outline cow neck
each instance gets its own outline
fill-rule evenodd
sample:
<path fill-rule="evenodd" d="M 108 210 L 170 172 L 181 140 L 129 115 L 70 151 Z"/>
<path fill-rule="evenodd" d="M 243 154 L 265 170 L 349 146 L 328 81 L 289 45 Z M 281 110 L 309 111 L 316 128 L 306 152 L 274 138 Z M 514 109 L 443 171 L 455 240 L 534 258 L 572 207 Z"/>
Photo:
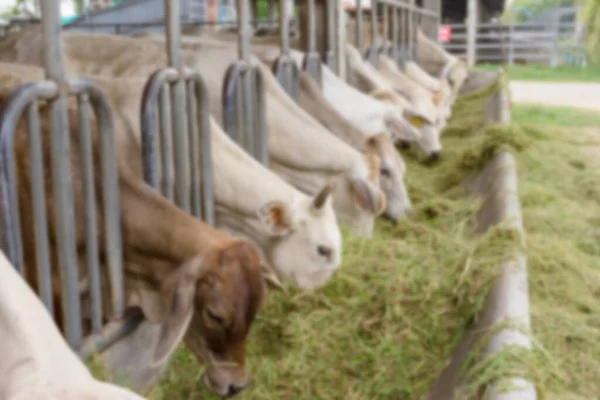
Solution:
<path fill-rule="evenodd" d="M 270 239 L 262 227 L 260 222 L 256 216 L 249 216 L 235 211 L 227 207 L 216 204 L 215 209 L 215 220 L 218 228 L 235 236 L 247 239 L 257 246 L 258 249 L 264 249 L 269 245 Z"/>
<path fill-rule="evenodd" d="M 138 264 L 145 260 L 149 263 L 155 260 L 159 260 L 177 265 L 198 255 L 202 255 L 215 247 L 226 246 L 232 238 L 190 215 L 159 195 L 134 176 L 128 168 L 121 168 L 120 183 L 120 193 L 122 226 L 124 247 L 127 251 L 125 255 L 126 261 L 128 256 L 133 256 Z"/>

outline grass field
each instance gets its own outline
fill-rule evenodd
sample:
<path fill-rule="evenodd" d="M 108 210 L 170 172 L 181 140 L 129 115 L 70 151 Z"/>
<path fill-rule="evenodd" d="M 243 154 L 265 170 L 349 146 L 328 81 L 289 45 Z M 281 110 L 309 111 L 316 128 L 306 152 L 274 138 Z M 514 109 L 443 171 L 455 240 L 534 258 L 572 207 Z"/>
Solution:
<path fill-rule="evenodd" d="M 480 238 L 470 238 L 473 216 L 479 205 L 452 187 L 467 174 L 483 164 L 503 148 L 514 152 L 519 168 L 519 193 L 523 208 L 529 272 L 534 351 L 528 354 L 511 349 L 490 362 L 471 365 L 463 372 L 476 380 L 464 393 L 471 396 L 482 384 L 515 371 L 529 376 L 537 385 L 541 399 L 590 399 L 599 394 L 600 338 L 600 164 L 583 151 L 594 142 L 583 135 L 598 119 L 572 110 L 514 106 L 514 125 L 475 131 L 451 129 L 443 136 L 444 156 L 437 166 L 424 166 L 412 151 L 405 154 L 408 166 L 407 182 L 417 213 L 396 225 L 379 221 L 374 239 L 364 240 L 345 234 L 343 266 L 330 283 L 312 294 L 293 290 L 271 294 L 250 335 L 249 360 L 253 375 L 250 387 L 238 397 L 243 400 L 307 399 L 372 400 L 377 399 L 404 400 L 421 399 L 443 368 L 453 347 L 483 306 L 486 294 L 497 273 L 497 263 L 517 250 L 514 239 L 497 229 Z M 179 348 L 163 381 L 148 395 L 151 400 L 214 399 L 201 385 L 201 368 L 187 349 Z M 563 129 L 558 125 L 579 127 Z"/>
<path fill-rule="evenodd" d="M 514 80 L 549 81 L 560 82 L 600 82 L 600 68 L 597 66 L 589 66 L 585 68 L 565 66 L 560 66 L 553 68 L 541 65 L 529 64 L 531 65 L 504 65 L 503 67 L 507 72 L 510 78 Z M 501 65 L 493 64 L 480 64 L 475 68 L 481 70 L 498 70 Z"/>

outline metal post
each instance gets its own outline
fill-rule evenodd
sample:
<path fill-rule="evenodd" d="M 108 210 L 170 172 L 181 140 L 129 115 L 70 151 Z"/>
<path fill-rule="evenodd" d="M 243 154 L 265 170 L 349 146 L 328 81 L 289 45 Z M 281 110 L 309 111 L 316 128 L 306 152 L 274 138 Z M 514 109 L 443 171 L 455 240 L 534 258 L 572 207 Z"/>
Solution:
<path fill-rule="evenodd" d="M 371 26 L 371 41 L 370 46 L 373 50 L 374 49 L 376 48 L 377 26 L 378 22 L 377 17 L 377 0 L 371 0 L 371 8 L 370 12 Z"/>
<path fill-rule="evenodd" d="M 355 42 L 356 46 L 361 52 L 363 48 L 363 39 L 362 34 L 363 30 L 362 11 L 362 7 L 361 0 L 356 0 L 356 6 L 355 10 L 356 16 L 356 21 Z"/>
<path fill-rule="evenodd" d="M 474 67 L 476 60 L 477 27 L 478 19 L 477 0 L 468 0 L 467 9 L 467 65 L 470 67 Z"/>
<path fill-rule="evenodd" d="M 408 16 L 408 22 L 407 43 L 408 43 L 407 50 L 407 57 L 409 60 L 414 58 L 414 44 L 416 40 L 416 34 L 415 36 L 416 29 L 417 23 L 416 25 L 416 20 L 418 17 L 417 13 L 414 10 L 416 6 L 415 4 L 415 0 L 410 0 L 409 3 L 410 7 L 407 12 Z"/>
<path fill-rule="evenodd" d="M 250 45 L 249 47 L 250 37 L 251 33 L 250 28 L 248 21 L 248 0 L 237 0 L 238 31 L 238 55 L 239 59 L 245 62 L 249 62 L 250 58 Z"/>
<path fill-rule="evenodd" d="M 79 347 L 82 337 L 77 262 L 75 244 L 75 236 L 73 208 L 73 198 L 70 177 L 70 160 L 69 131 L 66 100 L 67 88 L 65 84 L 62 57 L 62 40 L 60 34 L 60 9 L 58 0 L 46 0 L 41 2 L 44 54 L 47 78 L 55 82 L 58 87 L 59 96 L 50 102 L 51 140 L 52 158 L 53 196 L 55 200 L 56 235 L 58 239 L 58 259 L 64 298 L 63 305 L 63 314 L 65 318 L 65 331 L 67 340 L 72 347 Z"/>
<path fill-rule="evenodd" d="M 164 0 L 164 5 L 166 14 L 167 44 L 168 62 L 170 66 L 176 69 L 180 72 L 180 76 L 171 86 L 171 96 L 170 100 L 171 108 L 171 120 L 173 143 L 175 153 L 174 162 L 176 189 L 176 204 L 186 211 L 190 212 L 190 193 L 188 159 L 182 155 L 186 154 L 186 132 L 185 115 L 186 105 L 185 84 L 183 77 L 181 50 L 180 9 L 179 0 Z"/>

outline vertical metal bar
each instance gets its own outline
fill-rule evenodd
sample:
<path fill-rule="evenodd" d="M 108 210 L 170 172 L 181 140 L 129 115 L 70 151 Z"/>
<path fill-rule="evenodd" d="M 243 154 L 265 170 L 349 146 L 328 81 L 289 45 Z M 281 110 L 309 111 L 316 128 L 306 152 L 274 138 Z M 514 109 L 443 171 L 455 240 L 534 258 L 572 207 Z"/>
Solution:
<path fill-rule="evenodd" d="M 390 40 L 389 23 L 389 8 L 390 8 L 385 2 L 382 6 L 383 31 L 383 35 L 384 42 L 382 45 L 382 50 L 385 54 L 389 54 L 388 49 L 389 51 L 389 46 L 388 44 Z"/>
<path fill-rule="evenodd" d="M 256 69 L 255 76 L 256 98 L 256 103 L 255 132 L 257 132 L 257 136 L 255 154 L 258 154 L 258 160 L 268 167 L 269 163 L 268 135 L 266 119 L 266 105 L 264 84 L 260 70 Z"/>
<path fill-rule="evenodd" d="M 371 26 L 371 43 L 369 47 L 374 50 L 376 47 L 377 28 L 378 24 L 377 15 L 377 0 L 371 0 L 371 10 L 370 14 Z"/>
<path fill-rule="evenodd" d="M 168 111 L 167 106 L 169 102 L 169 88 L 167 85 L 163 85 L 160 91 L 158 102 L 159 116 L 159 136 L 161 164 L 162 166 L 160 173 L 162 178 L 162 193 L 168 200 L 173 201 L 174 195 L 172 168 L 172 156 L 171 137 L 168 122 Z"/>
<path fill-rule="evenodd" d="M 337 44 L 335 38 L 337 14 L 336 13 L 336 7 L 337 2 L 333 0 L 325 0 L 326 10 L 326 40 L 325 61 L 330 68 L 337 74 L 339 75 L 341 68 L 338 61 L 338 53 L 341 52 L 345 54 L 344 49 L 337 48 Z"/>
<path fill-rule="evenodd" d="M 308 6 L 308 53 L 312 53 L 316 51 L 316 31 L 315 0 L 307 0 Z"/>
<path fill-rule="evenodd" d="M 246 132 L 244 121 L 245 117 L 244 104 L 244 85 L 243 70 L 240 70 L 238 76 L 234 94 L 236 107 L 235 108 L 235 136 L 234 140 L 241 146 L 244 147 L 245 143 L 245 130 Z"/>
<path fill-rule="evenodd" d="M 173 67 L 179 71 L 178 79 L 171 84 L 171 119 L 174 153 L 176 192 L 176 204 L 186 211 L 190 211 L 190 189 L 188 173 L 188 160 L 186 156 L 186 133 L 185 114 L 186 110 L 185 101 L 185 85 L 182 74 L 180 11 L 179 0 L 164 0 L 164 5 L 166 14 L 167 34 L 167 49 L 169 66 Z"/>
<path fill-rule="evenodd" d="M 108 102 L 101 92 L 92 88 L 92 99 L 97 115 L 97 124 L 100 134 L 101 156 L 101 171 L 103 191 L 103 212 L 105 216 L 105 248 L 108 254 L 107 260 L 109 272 L 111 292 L 111 301 L 113 313 L 112 318 L 121 319 L 125 310 L 125 301 L 124 296 L 125 290 L 124 281 L 121 231 L 120 210 L 118 194 L 118 173 L 115 158 L 114 131 Z"/>
<path fill-rule="evenodd" d="M 78 96 L 78 102 L 79 120 L 81 140 L 80 139 L 81 163 L 83 182 L 84 216 L 86 236 L 86 260 L 89 283 L 90 283 L 92 326 L 93 332 L 98 332 L 102 326 L 101 289 L 99 262 L 99 253 L 97 239 L 98 233 L 96 209 L 95 205 L 96 201 L 94 182 L 93 156 L 90 127 L 89 99 L 87 94 L 83 93 Z"/>
<path fill-rule="evenodd" d="M 195 81 L 188 81 L 186 84 L 188 128 L 188 134 L 190 169 L 191 197 L 191 213 L 198 218 L 202 218 L 201 179 L 199 172 L 200 164 L 200 154 L 199 125 L 201 121 L 197 115 L 197 106 L 195 85 Z"/>
<path fill-rule="evenodd" d="M 72 190 L 70 183 L 70 152 L 68 136 L 69 131 L 66 98 L 66 88 L 62 63 L 62 41 L 60 35 L 60 13 L 58 0 L 47 0 L 41 3 L 43 17 L 42 21 L 45 64 L 47 77 L 56 82 L 59 92 L 59 96 L 50 102 L 51 135 L 53 191 L 55 202 L 56 228 L 56 236 L 58 240 L 58 261 L 61 274 L 62 292 L 64 296 L 63 311 L 66 320 L 65 330 L 68 343 L 73 347 L 79 347 L 82 339 L 78 282 L 77 260 L 76 256 Z"/>
<path fill-rule="evenodd" d="M 241 86 L 243 94 L 244 110 L 244 147 L 252 154 L 256 157 L 257 153 L 252 150 L 255 149 L 254 142 L 255 137 L 253 136 L 258 133 L 255 129 L 255 123 L 254 121 L 256 116 L 255 107 L 255 95 L 256 89 L 254 83 L 254 75 L 251 68 L 247 68 L 242 75 L 242 84 Z"/>
<path fill-rule="evenodd" d="M 238 54 L 240 59 L 244 61 L 249 62 L 251 52 L 250 51 L 250 46 L 249 42 L 251 33 L 248 21 L 248 0 L 237 0 L 238 33 Z"/>
<path fill-rule="evenodd" d="M 416 18 L 416 14 L 414 10 L 416 6 L 415 0 L 409 0 L 411 8 L 407 11 L 408 17 L 408 21 L 407 44 L 408 42 L 407 51 L 408 59 L 413 59 L 413 49 L 414 37 L 414 33 L 416 26 L 415 22 Z"/>
<path fill-rule="evenodd" d="M 4 240 L 3 247 L 14 266 L 21 276 L 25 274 L 23 257 L 22 238 L 18 193 L 15 161 L 14 146 L 14 134 L 12 133 L 16 128 L 17 122 L 11 123 L 13 121 L 2 121 L 2 134 L 0 138 L 2 145 L 1 151 L 3 160 L 2 171 L 2 178 L 0 182 L 0 194 L 2 198 L 2 206 L 3 210 L 2 221 L 4 224 Z"/>
<path fill-rule="evenodd" d="M 356 46 L 361 52 L 363 48 L 363 39 L 362 34 L 363 28 L 362 23 L 363 25 L 362 16 L 362 7 L 361 0 L 356 0 L 356 8 L 355 10 L 357 23 L 356 26 L 356 33 L 355 31 L 356 39 Z"/>
<path fill-rule="evenodd" d="M 209 99 L 207 89 L 202 81 L 197 81 L 195 86 L 196 100 L 199 106 L 198 121 L 198 125 L 200 137 L 201 155 L 201 159 L 199 165 L 201 165 L 202 181 L 202 190 L 203 198 L 202 202 L 203 208 L 203 218 L 209 225 L 214 225 L 214 207 L 213 184 L 212 141 L 211 136 Z M 192 118 L 193 114 L 190 114 L 189 118 Z"/>
<path fill-rule="evenodd" d="M 279 26 L 280 34 L 280 41 L 281 53 L 286 56 L 289 56 L 289 31 L 288 4 L 288 0 L 280 0 L 279 5 L 280 5 L 279 16 L 279 20 L 280 28 Z"/>
<path fill-rule="evenodd" d="M 394 7 L 391 8 L 392 12 L 392 44 L 395 57 L 398 53 L 400 44 L 399 43 L 399 26 L 398 9 Z"/>
<path fill-rule="evenodd" d="M 54 311 L 52 285 L 51 278 L 51 266 L 49 253 L 48 230 L 46 207 L 45 182 L 43 170 L 44 169 L 40 133 L 40 127 L 38 106 L 38 102 L 32 102 L 27 106 L 26 113 L 28 133 L 29 155 L 29 160 L 31 167 L 31 186 L 35 236 L 37 267 L 37 276 L 41 298 L 51 316 L 54 317 Z M 19 236 L 21 233 L 20 224 L 19 226 Z M 9 231 L 4 233 L 8 235 Z"/>

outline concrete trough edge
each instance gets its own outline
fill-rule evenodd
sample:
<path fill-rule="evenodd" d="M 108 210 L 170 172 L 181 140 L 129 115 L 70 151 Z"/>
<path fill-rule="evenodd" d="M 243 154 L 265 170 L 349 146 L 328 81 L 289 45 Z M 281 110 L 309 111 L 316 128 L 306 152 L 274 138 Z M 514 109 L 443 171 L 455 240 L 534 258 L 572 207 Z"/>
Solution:
<path fill-rule="evenodd" d="M 528 335 L 531 331 L 530 302 L 529 300 L 527 262 L 526 256 L 522 254 L 514 259 L 503 262 L 500 266 L 501 273 L 497 281 L 492 288 L 483 313 L 482 323 L 490 327 L 509 322 L 516 327 L 512 328 L 507 327 L 500 330 L 493 335 L 486 345 L 483 356 L 491 356 L 500 352 L 506 346 L 515 345 L 532 349 L 532 342 Z M 512 168 L 502 169 L 496 176 L 497 183 L 503 191 L 505 217 L 515 216 L 515 227 L 524 236 L 525 234 L 518 191 L 518 183 L 517 164 L 513 155 L 509 153 L 501 153 L 491 163 L 505 158 L 506 163 L 512 164 Z M 505 381 L 492 383 L 483 397 L 490 400 L 537 400 L 536 388 L 533 383 L 523 377 L 514 377 Z M 491 123 L 511 124 L 511 101 L 508 89 L 505 87 L 489 100 L 488 109 L 498 111 L 489 113 Z M 502 69 L 499 74 L 505 74 Z"/>
<path fill-rule="evenodd" d="M 455 348 L 447 365 L 434 384 L 426 399 L 431 400 L 450 400 L 459 399 L 455 391 L 466 383 L 460 375 L 461 370 L 480 339 L 487 335 L 481 354 L 483 358 L 497 355 L 507 346 L 520 346 L 527 349 L 532 349 L 532 343 L 528 335 L 531 329 L 530 309 L 528 287 L 527 260 L 522 253 L 510 259 L 499 262 L 500 275 L 490 290 L 486 303 L 475 324 L 468 331 Z M 467 178 L 463 184 L 473 196 L 482 197 L 484 201 L 477 215 L 476 234 L 484 232 L 490 227 L 501 222 L 518 231 L 524 236 L 524 231 L 518 189 L 517 165 L 514 156 L 508 152 L 502 152 L 489 162 L 479 174 Z M 478 397 L 487 400 L 537 400 L 536 388 L 532 382 L 521 376 L 515 376 L 509 379 L 499 380 L 488 385 Z M 511 110 L 509 92 L 503 89 L 491 96 L 486 107 L 486 118 L 489 123 L 509 124 L 511 120 Z"/>

